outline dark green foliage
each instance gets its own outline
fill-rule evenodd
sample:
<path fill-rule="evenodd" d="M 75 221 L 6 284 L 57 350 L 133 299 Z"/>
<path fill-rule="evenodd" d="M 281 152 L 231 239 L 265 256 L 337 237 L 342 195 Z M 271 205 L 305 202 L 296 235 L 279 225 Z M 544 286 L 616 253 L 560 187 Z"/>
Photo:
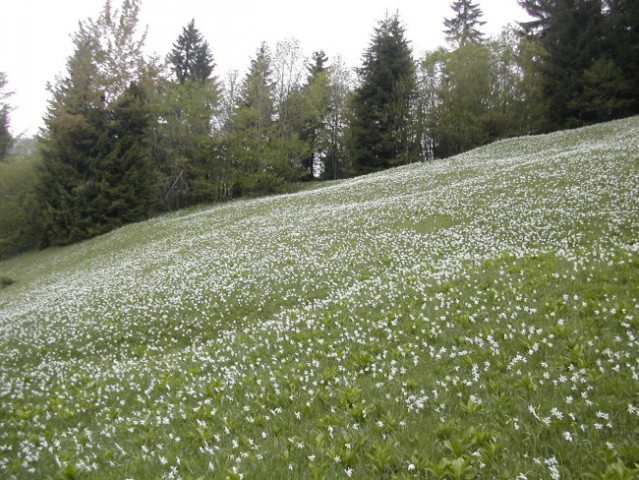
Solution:
<path fill-rule="evenodd" d="M 631 114 L 636 101 L 633 97 L 635 93 L 632 80 L 625 77 L 623 70 L 614 60 L 600 56 L 583 74 L 581 95 L 568 103 L 571 109 L 579 112 L 584 120 L 590 122 L 603 122 Z"/>
<path fill-rule="evenodd" d="M 307 67 L 309 74 L 308 83 L 311 83 L 312 79 L 317 78 L 318 76 L 326 71 L 327 67 L 328 58 L 323 50 L 313 52 L 312 57 L 312 61 Z"/>
<path fill-rule="evenodd" d="M 34 156 L 16 159 L 10 162 L 0 163 L 0 259 L 39 247 L 42 241 L 42 214 L 39 201 L 38 192 L 40 181 L 38 168 L 41 162 L 40 157 Z"/>
<path fill-rule="evenodd" d="M 184 83 L 189 80 L 194 80 L 203 83 L 209 80 L 214 68 L 213 58 L 208 44 L 195 26 L 194 20 L 191 20 L 177 40 L 169 57 L 174 72 L 179 83 Z"/>
<path fill-rule="evenodd" d="M 415 68 L 409 44 L 404 35 L 404 29 L 397 14 L 382 21 L 377 27 L 372 41 L 364 56 L 363 66 L 359 71 L 361 84 L 354 94 L 353 103 L 353 120 L 351 124 L 351 152 L 356 169 L 362 174 L 409 162 L 415 159 L 415 144 L 414 140 L 412 103 L 416 89 Z"/>
<path fill-rule="evenodd" d="M 124 2 L 122 13 L 116 16 L 107 1 L 99 20 L 83 22 L 73 38 L 75 49 L 67 64 L 67 75 L 57 79 L 56 84 L 50 87 L 52 97 L 45 120 L 46 126 L 42 136 L 41 151 L 43 159 L 41 197 L 42 202 L 45 244 L 64 245 L 100 234 L 125 223 L 144 218 L 149 213 L 150 189 L 153 180 L 148 174 L 148 138 L 151 119 L 144 84 L 148 80 L 149 70 L 141 58 L 141 43 L 133 39 L 139 6 L 139 1 Z M 141 82 L 129 82 L 127 87 L 123 86 L 126 81 L 137 77 Z M 116 56 L 121 62 L 110 62 Z M 113 49 L 114 44 L 123 50 Z"/>
<path fill-rule="evenodd" d="M 6 160 L 13 143 L 13 139 L 10 130 L 10 120 L 9 116 L 11 109 L 10 105 L 6 101 L 13 93 L 5 91 L 8 81 L 5 73 L 0 72 L 0 161 Z"/>
<path fill-rule="evenodd" d="M 446 39 L 451 43 L 458 47 L 463 47 L 469 43 L 481 43 L 483 39 L 483 35 L 478 28 L 486 23 L 481 20 L 483 13 L 478 5 L 471 0 L 457 0 L 452 3 L 451 8 L 455 12 L 455 16 L 451 18 L 446 18 L 444 21 Z"/>
<path fill-rule="evenodd" d="M 155 182 L 151 172 L 149 137 L 151 121 L 147 95 L 139 84 L 135 83 L 109 108 L 96 108 L 85 115 L 68 114 L 48 120 L 49 132 L 43 143 L 43 198 L 45 206 L 45 236 L 47 244 L 62 245 L 95 236 L 127 223 L 144 219 L 149 215 L 153 199 L 151 185 Z"/>
<path fill-rule="evenodd" d="M 6 106 L 2 106 L 0 109 L 0 161 L 5 160 L 8 156 L 8 155 L 13 143 L 13 139 L 11 133 L 9 129 L 9 108 Z"/>
<path fill-rule="evenodd" d="M 605 0 L 606 6 L 604 24 L 605 39 L 603 61 L 609 61 L 614 63 L 614 69 L 618 69 L 620 75 L 615 77 L 617 81 L 610 85 L 610 79 L 606 83 L 610 86 L 604 90 L 617 92 L 609 96 L 614 96 L 617 102 L 611 113 L 603 118 L 613 118 L 624 117 L 639 113 L 639 2 L 632 0 Z"/>
<path fill-rule="evenodd" d="M 544 55 L 537 65 L 541 76 L 545 101 L 545 130 L 570 127 L 627 116 L 639 112 L 639 66 L 639 35 L 637 27 L 639 23 L 639 8 L 636 1 L 612 0 L 604 2 L 600 0 L 519 0 L 520 5 L 535 19 L 521 24 L 523 31 L 537 41 L 543 49 Z"/>
<path fill-rule="evenodd" d="M 94 167 L 101 154 L 100 147 L 100 130 L 104 123 L 105 112 L 97 108 L 85 115 L 70 112 L 48 119 L 48 131 L 42 142 L 43 165 L 42 170 L 42 194 L 44 213 L 44 228 L 45 244 L 64 245 L 90 237 L 93 223 L 93 202 L 99 192 L 99 182 Z"/>
<path fill-rule="evenodd" d="M 547 54 L 541 70 L 544 74 L 543 92 L 548 102 L 547 114 L 550 129 L 582 125 L 590 119 L 580 108 L 575 108 L 578 97 L 583 93 L 584 83 L 584 72 L 590 68 L 601 47 L 602 23 L 600 0 L 562 0 L 557 2 L 552 11 L 549 27 L 543 34 L 543 44 Z"/>
<path fill-rule="evenodd" d="M 120 97 L 111 109 L 109 119 L 104 126 L 100 143 L 105 153 L 98 159 L 94 167 L 98 190 L 94 202 L 93 224 L 89 234 L 93 235 L 103 233 L 125 224 L 142 220 L 148 217 L 154 203 L 152 186 L 154 182 L 150 159 L 150 130 L 152 119 L 147 95 L 143 87 L 137 83 L 132 83 L 128 90 Z"/>

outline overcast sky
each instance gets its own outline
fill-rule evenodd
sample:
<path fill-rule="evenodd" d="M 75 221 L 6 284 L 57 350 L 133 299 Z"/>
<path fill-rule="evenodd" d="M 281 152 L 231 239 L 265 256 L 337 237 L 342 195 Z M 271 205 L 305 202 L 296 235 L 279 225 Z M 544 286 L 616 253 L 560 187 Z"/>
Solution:
<path fill-rule="evenodd" d="M 140 25 L 148 28 L 146 47 L 148 53 L 155 53 L 164 58 L 186 24 L 193 18 L 197 27 L 209 43 L 215 60 L 217 77 L 224 78 L 228 70 L 237 69 L 243 74 L 261 42 L 266 40 L 272 47 L 277 41 L 289 38 L 298 38 L 307 55 L 322 48 L 330 57 L 340 54 L 349 67 L 359 66 L 361 57 L 368 45 L 375 26 L 387 13 L 398 12 L 406 28 L 406 36 L 411 41 L 415 58 L 421 57 L 425 51 L 444 45 L 443 19 L 452 15 L 450 8 L 451 0 L 327 0 L 308 2 L 300 0 L 147 0 L 142 3 Z M 0 70 L 8 75 L 9 89 L 15 92 L 10 101 L 14 109 L 11 115 L 12 134 L 36 134 L 45 112 L 48 98 L 46 84 L 65 71 L 66 60 L 73 52 L 70 36 L 77 30 L 79 20 L 98 17 L 104 0 L 4 0 L 0 20 Z M 506 24 L 524 20 L 527 16 L 514 0 L 477 0 L 484 13 L 484 32 L 489 35 L 497 34 Z M 113 7 L 118 7 L 121 1 L 112 0 Z"/>

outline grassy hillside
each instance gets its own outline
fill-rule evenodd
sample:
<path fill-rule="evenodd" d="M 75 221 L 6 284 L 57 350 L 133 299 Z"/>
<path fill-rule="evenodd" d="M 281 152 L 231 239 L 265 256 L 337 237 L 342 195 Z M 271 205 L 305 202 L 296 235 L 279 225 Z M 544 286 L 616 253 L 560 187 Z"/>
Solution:
<path fill-rule="evenodd" d="M 445 161 L 414 165 L 293 195 L 233 203 L 159 218 L 74 246 L 25 255 L 0 264 L 0 275 L 15 281 L 0 290 L 0 478 L 174 479 L 221 478 L 554 478 L 638 478 L 639 443 L 639 117 L 580 130 L 506 141 Z"/>

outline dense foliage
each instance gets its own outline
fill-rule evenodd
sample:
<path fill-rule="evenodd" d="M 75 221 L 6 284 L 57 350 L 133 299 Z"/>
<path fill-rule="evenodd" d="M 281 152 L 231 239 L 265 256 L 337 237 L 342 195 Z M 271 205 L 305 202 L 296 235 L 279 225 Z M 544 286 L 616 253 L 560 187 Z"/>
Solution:
<path fill-rule="evenodd" d="M 415 67 L 409 45 L 397 14 L 383 20 L 376 29 L 373 39 L 364 56 L 362 67 L 359 71 L 361 84 L 356 90 L 353 97 L 353 118 L 351 126 L 353 161 L 361 174 L 416 160 L 414 144 L 412 103 L 416 88 Z"/>
<path fill-rule="evenodd" d="M 542 56 L 536 66 L 542 79 L 543 103 L 546 130 L 577 126 L 625 116 L 639 112 L 639 7 L 636 1 L 616 0 L 559 0 L 550 2 L 543 0 L 519 0 L 520 5 L 535 19 L 522 24 L 524 32 L 543 48 Z"/>
<path fill-rule="evenodd" d="M 150 213 L 152 184 L 149 142 L 151 119 L 147 92 L 151 71 L 140 52 L 144 41 L 135 34 L 140 1 L 126 0 L 121 12 L 113 10 L 107 1 L 98 19 L 83 22 L 73 38 L 75 50 L 67 65 L 67 75 L 59 78 L 51 88 L 52 97 L 46 119 L 46 128 L 42 140 L 43 173 L 42 192 L 44 235 L 44 244 L 61 245 L 92 237 L 129 222 L 146 218 Z"/>
<path fill-rule="evenodd" d="M 0 161 L 6 160 L 13 141 L 9 127 L 10 127 L 10 120 L 9 116 L 11 108 L 7 101 L 11 94 L 11 92 L 7 91 L 7 86 L 8 82 L 6 74 L 4 72 L 0 72 Z"/>
<path fill-rule="evenodd" d="M 39 194 L 41 179 L 39 174 L 40 160 L 36 155 L 22 158 L 20 161 L 0 162 L 0 259 L 37 248 L 42 244 L 42 218 Z"/>
<path fill-rule="evenodd" d="M 386 17 L 376 25 L 355 78 L 339 57 L 329 58 L 320 50 L 308 57 L 295 38 L 259 46 L 245 74 L 235 71 L 222 78 L 217 72 L 211 47 L 192 20 L 182 30 L 164 61 L 144 55 L 145 34 L 137 28 L 141 0 L 123 0 L 118 10 L 107 0 L 97 18 L 81 22 L 73 38 L 73 50 L 64 73 L 50 85 L 51 98 L 38 148 L 37 179 L 36 224 L 42 226 L 41 239 L 28 245 L 63 245 L 98 235 L 124 224 L 156 214 L 202 203 L 288 191 L 301 181 L 338 179 L 412 162 L 447 157 L 499 139 L 576 126 L 629 116 L 639 112 L 639 7 L 631 0 L 518 0 L 533 18 L 496 36 L 487 39 L 480 29 L 484 23 L 479 1 L 455 0 L 442 26 L 450 44 L 415 59 L 398 13 Z M 9 128 L 9 95 L 6 75 L 0 73 L 0 158 L 10 162 L 20 161 L 10 147 L 29 144 L 23 139 L 12 138 Z M 30 168 L 12 170 L 26 175 L 17 185 L 34 185 Z M 0 241 L 12 243 L 16 232 L 2 231 Z M 0 221 L 10 225 L 11 214 Z"/>

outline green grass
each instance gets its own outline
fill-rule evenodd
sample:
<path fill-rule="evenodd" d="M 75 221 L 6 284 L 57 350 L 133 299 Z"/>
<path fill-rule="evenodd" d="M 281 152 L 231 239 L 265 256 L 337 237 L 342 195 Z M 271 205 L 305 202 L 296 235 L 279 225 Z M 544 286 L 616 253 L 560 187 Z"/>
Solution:
<path fill-rule="evenodd" d="M 287 195 L 237 202 L 163 216 L 74 246 L 31 253 L 0 263 L 0 274 L 17 281 L 0 294 L 0 477 L 65 479 L 228 478 L 420 478 L 429 479 L 638 478 L 639 460 L 639 117 L 578 130 L 505 141 L 451 159 L 406 167 Z"/>

